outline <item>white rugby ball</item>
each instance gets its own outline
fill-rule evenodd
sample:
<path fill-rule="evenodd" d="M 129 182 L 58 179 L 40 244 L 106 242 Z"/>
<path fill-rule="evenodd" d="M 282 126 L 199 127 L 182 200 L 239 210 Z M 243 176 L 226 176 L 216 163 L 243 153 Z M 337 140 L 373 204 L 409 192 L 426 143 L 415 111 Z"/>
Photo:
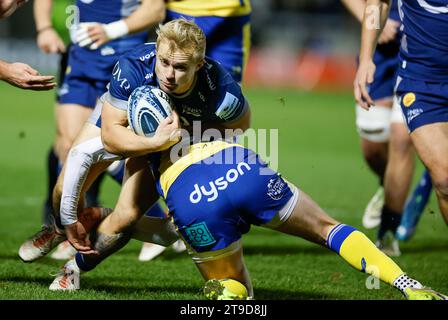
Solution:
<path fill-rule="evenodd" d="M 134 90 L 129 97 L 128 102 L 128 109 L 127 113 L 129 125 L 134 132 L 138 135 L 149 137 L 153 136 L 161 121 L 162 121 L 172 113 L 173 107 L 170 97 L 164 92 L 158 88 L 151 86 L 141 86 Z"/>

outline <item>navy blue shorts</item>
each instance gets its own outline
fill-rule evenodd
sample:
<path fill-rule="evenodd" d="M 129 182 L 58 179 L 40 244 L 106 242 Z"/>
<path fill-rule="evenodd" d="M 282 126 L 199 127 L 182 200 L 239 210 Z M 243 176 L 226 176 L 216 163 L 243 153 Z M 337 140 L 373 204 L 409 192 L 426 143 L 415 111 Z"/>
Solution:
<path fill-rule="evenodd" d="M 368 88 L 368 92 L 373 100 L 377 100 L 390 97 L 392 98 L 394 94 L 394 90 L 398 69 L 399 57 L 398 59 L 399 45 L 395 41 L 387 44 L 378 46 L 373 58 L 373 62 L 376 64 L 376 69 L 373 83 Z"/>
<path fill-rule="evenodd" d="M 415 129 L 424 125 L 440 122 L 448 122 L 448 83 L 428 82 L 398 77 L 397 84 L 397 94 L 400 98 L 400 104 L 410 132 L 414 131 Z"/>
<path fill-rule="evenodd" d="M 58 104 L 76 104 L 91 108 L 95 107 L 98 98 L 107 91 L 106 87 L 110 80 L 113 68 L 118 58 L 116 55 L 106 56 L 95 55 L 86 51 L 87 49 L 80 48 L 76 46 L 72 46 L 69 51 L 67 67 L 63 82 L 58 93 Z"/>

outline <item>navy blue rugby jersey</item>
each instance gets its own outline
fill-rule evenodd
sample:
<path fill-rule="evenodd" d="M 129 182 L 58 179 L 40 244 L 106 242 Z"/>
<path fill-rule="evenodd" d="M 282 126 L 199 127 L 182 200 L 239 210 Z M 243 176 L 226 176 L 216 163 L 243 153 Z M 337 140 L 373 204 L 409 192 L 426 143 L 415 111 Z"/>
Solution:
<path fill-rule="evenodd" d="M 391 5 L 389 13 L 389 18 L 394 20 L 396 21 L 400 21 L 398 6 L 398 0 L 391 0 Z"/>
<path fill-rule="evenodd" d="M 402 27 L 403 36 L 401 41 L 399 75 L 403 77 L 419 80 L 433 82 L 448 82 L 448 0 L 399 0 L 399 9 L 402 22 Z"/>
<path fill-rule="evenodd" d="M 246 112 L 248 105 L 242 93 L 240 86 L 224 68 L 217 61 L 207 58 L 203 67 L 198 70 L 196 79 L 191 89 L 179 96 L 170 95 L 177 111 L 183 122 L 188 121 L 188 125 L 192 125 L 193 121 L 226 123 L 236 121 Z M 155 72 L 156 58 L 156 52 L 155 43 L 147 43 L 122 56 L 116 64 L 113 70 L 106 99 L 113 106 L 122 110 L 128 110 L 128 98 L 135 88 L 145 85 L 159 87 L 158 80 Z"/>

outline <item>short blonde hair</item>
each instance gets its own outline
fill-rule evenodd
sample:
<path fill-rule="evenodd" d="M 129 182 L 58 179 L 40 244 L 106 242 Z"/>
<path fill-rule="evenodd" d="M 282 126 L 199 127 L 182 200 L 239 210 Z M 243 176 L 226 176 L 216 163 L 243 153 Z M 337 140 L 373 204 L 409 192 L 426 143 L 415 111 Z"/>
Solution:
<path fill-rule="evenodd" d="M 157 39 L 157 47 L 159 47 L 160 42 L 164 40 L 169 41 L 170 49 L 173 50 L 178 49 L 185 52 L 191 53 L 194 59 L 198 62 L 205 58 L 206 38 L 204 33 L 199 26 L 192 21 L 183 18 L 179 18 L 168 22 L 159 26 L 156 32 L 158 36 Z"/>

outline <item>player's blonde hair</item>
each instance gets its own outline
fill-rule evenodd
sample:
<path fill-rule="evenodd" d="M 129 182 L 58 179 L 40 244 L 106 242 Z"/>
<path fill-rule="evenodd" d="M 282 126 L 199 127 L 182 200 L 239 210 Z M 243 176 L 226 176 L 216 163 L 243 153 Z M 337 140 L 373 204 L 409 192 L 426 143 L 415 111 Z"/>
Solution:
<path fill-rule="evenodd" d="M 192 21 L 183 18 L 179 18 L 158 26 L 157 33 L 157 47 L 159 47 L 160 42 L 166 40 L 169 42 L 170 50 L 178 49 L 184 52 L 191 53 L 193 58 L 198 62 L 205 58 L 206 39 L 205 35 L 201 29 Z"/>

